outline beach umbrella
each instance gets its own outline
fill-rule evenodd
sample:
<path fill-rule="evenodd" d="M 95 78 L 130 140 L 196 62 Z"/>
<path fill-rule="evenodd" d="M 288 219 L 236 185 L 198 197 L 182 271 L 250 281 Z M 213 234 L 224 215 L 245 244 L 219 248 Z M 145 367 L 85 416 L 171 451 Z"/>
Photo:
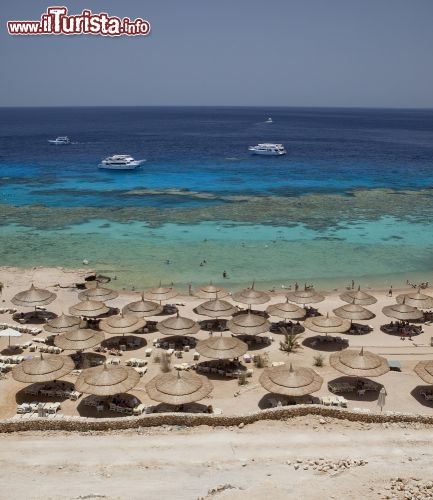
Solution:
<path fill-rule="evenodd" d="M 0 337 L 8 337 L 9 339 L 8 344 L 10 347 L 10 338 L 13 337 L 18 337 L 22 336 L 22 333 L 12 328 L 8 327 L 8 328 L 1 330 L 0 331 Z"/>
<path fill-rule="evenodd" d="M 318 316 L 306 318 L 304 325 L 307 328 L 312 331 L 320 333 L 343 333 L 349 330 L 351 326 L 351 322 L 349 320 L 341 318 L 334 316 L 330 316 L 327 312 L 326 316 Z"/>
<path fill-rule="evenodd" d="M 374 377 L 382 375 L 388 372 L 389 368 L 387 360 L 384 358 L 371 352 L 365 351 L 362 347 L 360 351 L 351 349 L 347 349 L 331 354 L 329 359 L 331 365 L 337 370 L 347 375 L 359 377 Z"/>
<path fill-rule="evenodd" d="M 90 300 L 86 300 L 74 305 L 69 308 L 70 314 L 77 316 L 81 316 L 93 318 L 101 315 L 107 313 L 110 309 L 102 302 Z"/>
<path fill-rule="evenodd" d="M 62 313 L 61 315 L 53 319 L 48 321 L 44 326 L 45 330 L 51 333 L 58 333 L 58 334 L 79 329 L 81 322 L 81 318 L 74 316 L 69 316 Z"/>
<path fill-rule="evenodd" d="M 33 283 L 29 289 L 18 293 L 10 300 L 14 305 L 26 307 L 33 307 L 46 305 L 54 301 L 57 295 L 56 294 L 45 289 L 35 288 Z"/>
<path fill-rule="evenodd" d="M 196 310 L 197 314 L 198 314 L 214 318 L 227 317 L 231 316 L 238 311 L 238 308 L 226 301 L 225 301 L 218 298 L 205 302 L 197 307 Z"/>
<path fill-rule="evenodd" d="M 422 310 L 429 309 L 433 308 L 433 297 L 422 293 L 421 294 L 419 288 L 417 292 L 397 295 L 396 299 L 397 303 L 404 303 L 410 306 L 415 307 Z"/>
<path fill-rule="evenodd" d="M 415 307 L 410 306 L 405 303 L 405 299 L 403 299 L 403 302 L 383 307 L 382 312 L 388 317 L 389 317 L 404 321 L 411 321 L 421 319 L 424 317 L 424 313 L 420 310 Z"/>
<path fill-rule="evenodd" d="M 252 288 L 247 288 L 233 294 L 231 298 L 237 302 L 246 304 L 250 306 L 254 304 L 262 304 L 267 302 L 270 300 L 270 296 L 265 292 L 254 289 L 254 282 L 251 287 Z"/>
<path fill-rule="evenodd" d="M 379 392 L 378 400 L 377 401 L 377 405 L 380 407 L 381 413 L 385 404 L 386 394 L 386 390 L 383 386 Z"/>
<path fill-rule="evenodd" d="M 78 298 L 83 301 L 90 300 L 104 302 L 102 301 L 112 300 L 118 297 L 118 292 L 104 287 L 100 287 L 98 282 L 96 282 L 96 286 L 88 289 L 78 294 Z"/>
<path fill-rule="evenodd" d="M 210 299 L 223 298 L 229 295 L 228 291 L 222 287 L 210 283 L 209 285 L 203 286 L 193 291 L 193 295 L 200 298 L 205 299 Z"/>
<path fill-rule="evenodd" d="M 433 360 L 426 360 L 418 362 L 414 369 L 415 373 L 425 382 L 428 384 L 433 384 Z"/>
<path fill-rule="evenodd" d="M 140 317 L 145 317 L 158 315 L 162 312 L 164 307 L 155 302 L 149 301 L 144 299 L 144 294 L 141 295 L 141 300 L 126 304 L 123 309 L 123 314 L 133 314 Z"/>
<path fill-rule="evenodd" d="M 162 287 L 161 282 L 159 287 L 144 291 L 143 296 L 148 299 L 152 301 L 156 301 L 160 303 L 164 301 L 168 300 L 178 295 L 177 291 L 171 287 Z"/>
<path fill-rule="evenodd" d="M 232 333 L 236 334 L 256 335 L 269 331 L 271 324 L 267 319 L 260 315 L 254 314 L 249 311 L 247 313 L 234 316 L 231 320 L 227 321 L 227 326 Z"/>
<path fill-rule="evenodd" d="M 141 319 L 134 315 L 124 315 L 123 314 L 116 316 L 112 316 L 101 321 L 100 320 L 99 327 L 100 329 L 110 334 L 115 334 L 122 335 L 135 332 L 142 328 L 146 325 L 146 320 Z"/>
<path fill-rule="evenodd" d="M 304 367 L 299 367 L 293 368 L 292 364 L 289 367 L 284 365 L 268 368 L 264 370 L 259 379 L 260 384 L 269 392 L 294 397 L 310 394 L 317 391 L 321 388 L 323 381 L 322 377 L 312 369 Z"/>
<path fill-rule="evenodd" d="M 357 290 L 351 290 L 343 293 L 340 296 L 341 299 L 346 302 L 364 306 L 365 305 L 370 305 L 376 303 L 377 299 L 372 295 L 362 291 L 359 286 Z"/>
<path fill-rule="evenodd" d="M 196 322 L 191 319 L 179 316 L 177 312 L 176 316 L 170 317 L 162 321 L 157 324 L 157 330 L 161 333 L 165 335 L 170 335 L 174 336 L 178 335 L 182 336 L 196 334 L 200 329 L 200 325 Z"/>
<path fill-rule="evenodd" d="M 75 383 L 76 390 L 87 394 L 103 396 L 109 396 L 127 392 L 137 385 L 140 379 L 139 373 L 133 368 L 126 366 L 104 364 L 99 366 L 93 367 L 82 371 Z"/>
<path fill-rule="evenodd" d="M 266 310 L 269 315 L 274 316 L 288 320 L 298 320 L 304 318 L 306 314 L 306 310 L 296 305 L 289 302 L 288 297 L 285 302 L 269 305 Z"/>
<path fill-rule="evenodd" d="M 94 347 L 102 342 L 105 338 L 103 332 L 89 329 L 80 329 L 73 331 L 64 333 L 55 337 L 54 340 L 54 344 L 64 350 L 68 350 L 79 351 Z"/>
<path fill-rule="evenodd" d="M 314 290 L 314 288 L 308 288 L 305 286 L 303 290 L 297 290 L 287 293 L 286 296 L 289 301 L 299 304 L 304 304 L 302 305 L 313 303 L 317 303 L 322 301 L 326 298 Z"/>
<path fill-rule="evenodd" d="M 248 345 L 237 338 L 224 336 L 220 335 L 221 336 L 212 336 L 204 340 L 199 341 L 196 345 L 195 350 L 205 357 L 213 359 L 220 359 L 218 360 L 237 358 L 248 352 Z"/>
<path fill-rule="evenodd" d="M 55 355 L 42 355 L 42 353 L 38 356 L 24 361 L 12 369 L 12 375 L 15 380 L 20 382 L 27 383 L 47 382 L 56 380 L 70 373 L 75 368 L 74 361 L 69 356 Z"/>
<path fill-rule="evenodd" d="M 368 320 L 374 318 L 375 314 L 369 310 L 358 304 L 353 303 L 346 304 L 335 309 L 333 311 L 337 317 L 348 319 L 352 321 L 361 320 Z"/>
<path fill-rule="evenodd" d="M 185 371 L 177 371 L 177 373 L 170 372 L 158 375 L 149 381 L 146 385 L 146 390 L 150 398 L 156 401 L 173 405 L 177 405 L 195 402 L 205 398 L 213 389 L 212 383 L 205 377 L 200 376 L 196 374 Z"/>

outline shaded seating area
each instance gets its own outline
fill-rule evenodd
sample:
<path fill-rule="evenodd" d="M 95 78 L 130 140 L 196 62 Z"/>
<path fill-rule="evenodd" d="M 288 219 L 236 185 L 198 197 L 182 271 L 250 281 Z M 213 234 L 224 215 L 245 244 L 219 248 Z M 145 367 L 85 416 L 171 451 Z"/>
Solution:
<path fill-rule="evenodd" d="M 82 393 L 78 391 L 76 391 L 74 385 L 68 382 L 60 381 L 54 381 L 52 382 L 46 382 L 34 383 L 19 391 L 16 396 L 17 402 L 28 398 L 28 396 L 32 396 L 40 398 L 55 398 L 61 400 L 69 399 L 75 401 L 81 397 Z"/>
<path fill-rule="evenodd" d="M 410 393 L 413 398 L 416 399 L 419 404 L 425 407 L 429 408 L 433 408 L 433 385 L 419 385 L 414 388 Z"/>
<path fill-rule="evenodd" d="M 302 342 L 302 345 L 317 350 L 329 352 L 341 350 L 349 346 L 349 341 L 346 339 L 338 336 L 322 335 L 315 335 L 317 336 L 310 337 L 306 339 Z"/>
<path fill-rule="evenodd" d="M 271 323 L 270 332 L 275 333 L 283 333 L 286 329 L 288 332 L 292 332 L 295 334 L 300 334 L 304 332 L 305 332 L 305 328 L 299 322 L 285 321 L 278 321 L 280 322 L 275 322 Z"/>
<path fill-rule="evenodd" d="M 373 331 L 373 327 L 369 325 L 361 324 L 352 322 L 350 329 L 346 332 L 346 334 L 355 335 L 364 335 L 369 333 Z"/>
<path fill-rule="evenodd" d="M 199 322 L 201 330 L 207 331 L 220 332 L 228 330 L 227 325 L 227 320 L 223 319 L 209 319 L 200 321 Z"/>
<path fill-rule="evenodd" d="M 239 339 L 247 344 L 249 349 L 253 350 L 256 349 L 260 349 L 271 344 L 272 340 L 269 336 L 251 335 L 239 334 L 241 335 L 231 335 Z"/>
<path fill-rule="evenodd" d="M 101 342 L 101 347 L 111 350 L 112 349 L 123 351 L 135 350 L 147 345 L 146 340 L 137 336 L 133 335 L 125 335 L 123 336 L 114 336 L 106 339 Z"/>
<path fill-rule="evenodd" d="M 373 400 L 377 399 L 376 394 L 370 396 L 366 393 L 378 393 L 384 385 L 366 378 L 344 377 L 340 377 L 328 382 L 328 390 L 334 394 L 338 394 L 342 393 L 351 395 L 355 393 L 357 397 L 366 397 L 363 399 Z"/>
<path fill-rule="evenodd" d="M 193 337 L 189 336 L 177 335 L 179 336 L 170 336 L 157 339 L 153 340 L 153 346 L 157 348 L 168 349 L 172 349 L 178 351 L 187 351 L 195 347 L 197 343 L 197 339 Z"/>
<path fill-rule="evenodd" d="M 52 320 L 58 316 L 54 313 L 49 311 L 36 309 L 26 313 L 22 312 L 16 312 L 12 315 L 12 319 L 16 322 L 20 324 L 25 324 L 29 323 L 36 324 L 43 324 L 50 320 Z"/>
<path fill-rule="evenodd" d="M 97 412 L 95 413 L 108 412 L 112 414 L 120 416 L 125 415 L 130 416 L 135 415 L 139 415 L 143 413 L 150 413 L 147 406 L 140 402 L 138 398 L 130 394 L 123 393 L 111 396 L 102 396 L 90 395 L 84 398 L 78 407 L 79 414 L 88 414 L 90 409 L 90 413 Z"/>
<path fill-rule="evenodd" d="M 192 367 L 197 373 L 209 375 L 215 375 L 223 377 L 231 378 L 235 378 L 239 377 L 243 372 L 248 376 L 252 376 L 253 370 L 245 367 L 240 361 L 236 360 L 210 360 L 199 363 Z"/>
<path fill-rule="evenodd" d="M 423 329 L 421 325 L 416 325 L 409 323 L 405 321 L 392 321 L 389 323 L 380 326 L 381 331 L 387 334 L 392 335 L 400 336 L 400 338 L 411 338 L 420 334 L 423 333 Z"/>
<path fill-rule="evenodd" d="M 106 357 L 102 354 L 82 352 L 78 352 L 70 355 L 70 356 L 74 362 L 76 369 L 80 369 L 85 368 L 97 366 L 102 364 L 106 361 Z"/>

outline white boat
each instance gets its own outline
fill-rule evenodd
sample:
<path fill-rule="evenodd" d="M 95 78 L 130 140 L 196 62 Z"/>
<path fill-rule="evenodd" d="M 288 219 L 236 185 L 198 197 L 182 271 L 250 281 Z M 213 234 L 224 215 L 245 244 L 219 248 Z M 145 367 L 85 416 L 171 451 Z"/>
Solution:
<path fill-rule="evenodd" d="M 69 137 L 65 136 L 60 136 L 53 140 L 49 140 L 47 141 L 51 144 L 60 145 L 64 145 L 71 144 Z"/>
<path fill-rule="evenodd" d="M 145 160 L 134 160 L 134 158 L 129 155 L 114 155 L 104 159 L 97 167 L 102 169 L 121 170 L 133 170 L 139 167 Z"/>
<path fill-rule="evenodd" d="M 286 150 L 282 144 L 267 143 L 263 143 L 256 146 L 251 146 L 248 148 L 250 152 L 260 155 L 282 155 L 286 154 Z"/>
<path fill-rule="evenodd" d="M 273 123 L 273 121 L 271 117 L 268 117 L 266 121 L 264 122 L 267 123 Z"/>

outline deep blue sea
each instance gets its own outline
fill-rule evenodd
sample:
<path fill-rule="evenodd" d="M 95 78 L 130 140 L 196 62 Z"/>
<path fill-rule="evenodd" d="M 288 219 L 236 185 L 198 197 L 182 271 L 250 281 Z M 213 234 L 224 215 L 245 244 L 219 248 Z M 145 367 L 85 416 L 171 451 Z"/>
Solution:
<path fill-rule="evenodd" d="M 424 276 L 433 271 L 433 200 L 433 110 L 394 110 L 278 108 L 205 108 L 184 107 L 88 108 L 0 108 L 1 261 L 5 265 L 58 265 L 77 267 L 86 257 L 95 268 L 116 274 L 122 286 L 149 286 L 154 279 L 185 283 L 221 279 L 222 270 L 227 270 L 234 285 L 254 280 L 277 285 L 303 279 L 327 282 L 355 277 L 368 286 L 379 281 L 385 285 L 394 277 Z M 130 172 L 112 172 L 97 169 L 102 158 L 117 153 L 147 160 L 140 169 Z M 289 154 L 279 157 L 263 157 L 250 154 L 247 147 L 262 142 L 283 143 Z M 47 141 L 61 135 L 68 135 L 74 143 L 67 146 L 52 146 Z M 272 125 L 264 122 L 271 115 Z"/>

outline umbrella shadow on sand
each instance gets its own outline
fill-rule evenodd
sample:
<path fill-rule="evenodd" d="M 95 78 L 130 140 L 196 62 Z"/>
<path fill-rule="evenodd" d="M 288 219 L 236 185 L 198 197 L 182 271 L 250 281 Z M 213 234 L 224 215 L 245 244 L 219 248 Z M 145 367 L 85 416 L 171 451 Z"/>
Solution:
<path fill-rule="evenodd" d="M 419 403 L 423 406 L 429 408 L 433 409 L 433 386 L 431 385 L 419 385 L 414 388 L 410 393 L 413 398 Z M 425 399 L 424 395 L 422 394 L 423 392 L 427 394 L 432 394 L 432 399 Z"/>
<path fill-rule="evenodd" d="M 42 311 L 34 310 L 29 312 L 23 313 L 25 312 L 18 312 L 13 314 L 12 319 L 16 322 L 22 324 L 44 324 L 48 321 L 53 319 L 57 317 L 55 313 L 48 311 Z"/>
<path fill-rule="evenodd" d="M 177 405 L 173 405 L 165 403 L 160 403 L 154 406 L 152 413 L 182 412 L 183 413 L 211 413 L 212 406 L 199 403 L 190 403 Z"/>
<path fill-rule="evenodd" d="M 160 347 L 164 349 L 169 349 L 170 345 L 174 345 L 174 350 L 183 350 L 184 346 L 187 345 L 191 348 L 196 346 L 198 340 L 191 336 L 185 335 L 187 336 L 179 335 L 173 335 L 171 336 L 161 336 L 159 339 Z"/>
<path fill-rule="evenodd" d="M 317 351 L 330 352 L 340 351 L 348 346 L 348 340 L 344 339 L 337 340 L 337 338 L 332 336 L 328 336 L 328 338 L 333 340 L 324 340 L 324 336 L 315 336 L 307 338 L 302 342 L 302 345 Z"/>
<path fill-rule="evenodd" d="M 6 347 L 0 351 L 1 354 L 7 356 L 22 354 L 24 351 L 21 347 L 9 346 L 7 347 Z"/>
<path fill-rule="evenodd" d="M 266 348 L 270 345 L 271 341 L 266 336 L 254 335 L 242 334 L 234 335 L 231 336 L 240 340 L 248 345 L 248 351 L 254 351 Z"/>
<path fill-rule="evenodd" d="M 41 402 L 64 401 L 70 399 L 65 395 L 48 396 L 40 393 L 41 390 L 48 390 L 69 391 L 71 392 L 75 390 L 73 383 L 61 381 L 55 382 L 41 382 L 30 384 L 17 392 L 15 397 L 17 405 L 26 402 L 32 402 L 36 401 Z M 30 394 L 30 392 L 37 392 L 36 394 Z"/>
<path fill-rule="evenodd" d="M 264 409 L 280 407 L 279 401 L 281 402 L 281 406 L 289 406 L 297 404 L 320 404 L 320 399 L 312 395 L 308 395 L 296 397 L 296 404 L 294 399 L 284 395 L 273 393 L 267 393 L 260 399 L 258 403 L 258 407 L 263 410 Z"/>
<path fill-rule="evenodd" d="M 337 394 L 343 394 L 346 399 L 353 401 L 377 401 L 379 393 L 383 385 L 366 377 L 355 377 L 343 376 L 335 379 L 330 380 L 329 384 L 335 383 L 338 384 L 346 384 L 351 385 L 356 387 L 359 383 L 359 387 L 365 387 L 366 384 L 370 385 L 374 385 L 378 390 L 365 390 L 364 395 L 359 395 L 357 389 L 352 391 L 344 392 L 340 392 Z"/>
<path fill-rule="evenodd" d="M 78 415 L 85 417 L 117 418 L 123 418 L 128 415 L 119 411 L 113 411 L 109 410 L 110 406 L 110 403 L 116 403 L 123 402 L 127 404 L 123 405 L 132 408 L 142 402 L 134 395 L 126 393 L 121 393 L 111 396 L 93 396 L 91 395 L 83 397 L 77 407 Z M 96 405 L 87 405 L 91 400 L 95 401 L 95 397 L 99 404 L 99 412 Z"/>
<path fill-rule="evenodd" d="M 119 346 L 125 346 L 127 351 L 131 351 L 140 349 L 143 347 L 147 346 L 147 341 L 144 337 L 128 334 L 123 336 L 121 335 L 114 335 L 109 337 L 105 339 L 101 342 L 101 346 L 108 349 L 113 348 L 119 348 Z"/>

